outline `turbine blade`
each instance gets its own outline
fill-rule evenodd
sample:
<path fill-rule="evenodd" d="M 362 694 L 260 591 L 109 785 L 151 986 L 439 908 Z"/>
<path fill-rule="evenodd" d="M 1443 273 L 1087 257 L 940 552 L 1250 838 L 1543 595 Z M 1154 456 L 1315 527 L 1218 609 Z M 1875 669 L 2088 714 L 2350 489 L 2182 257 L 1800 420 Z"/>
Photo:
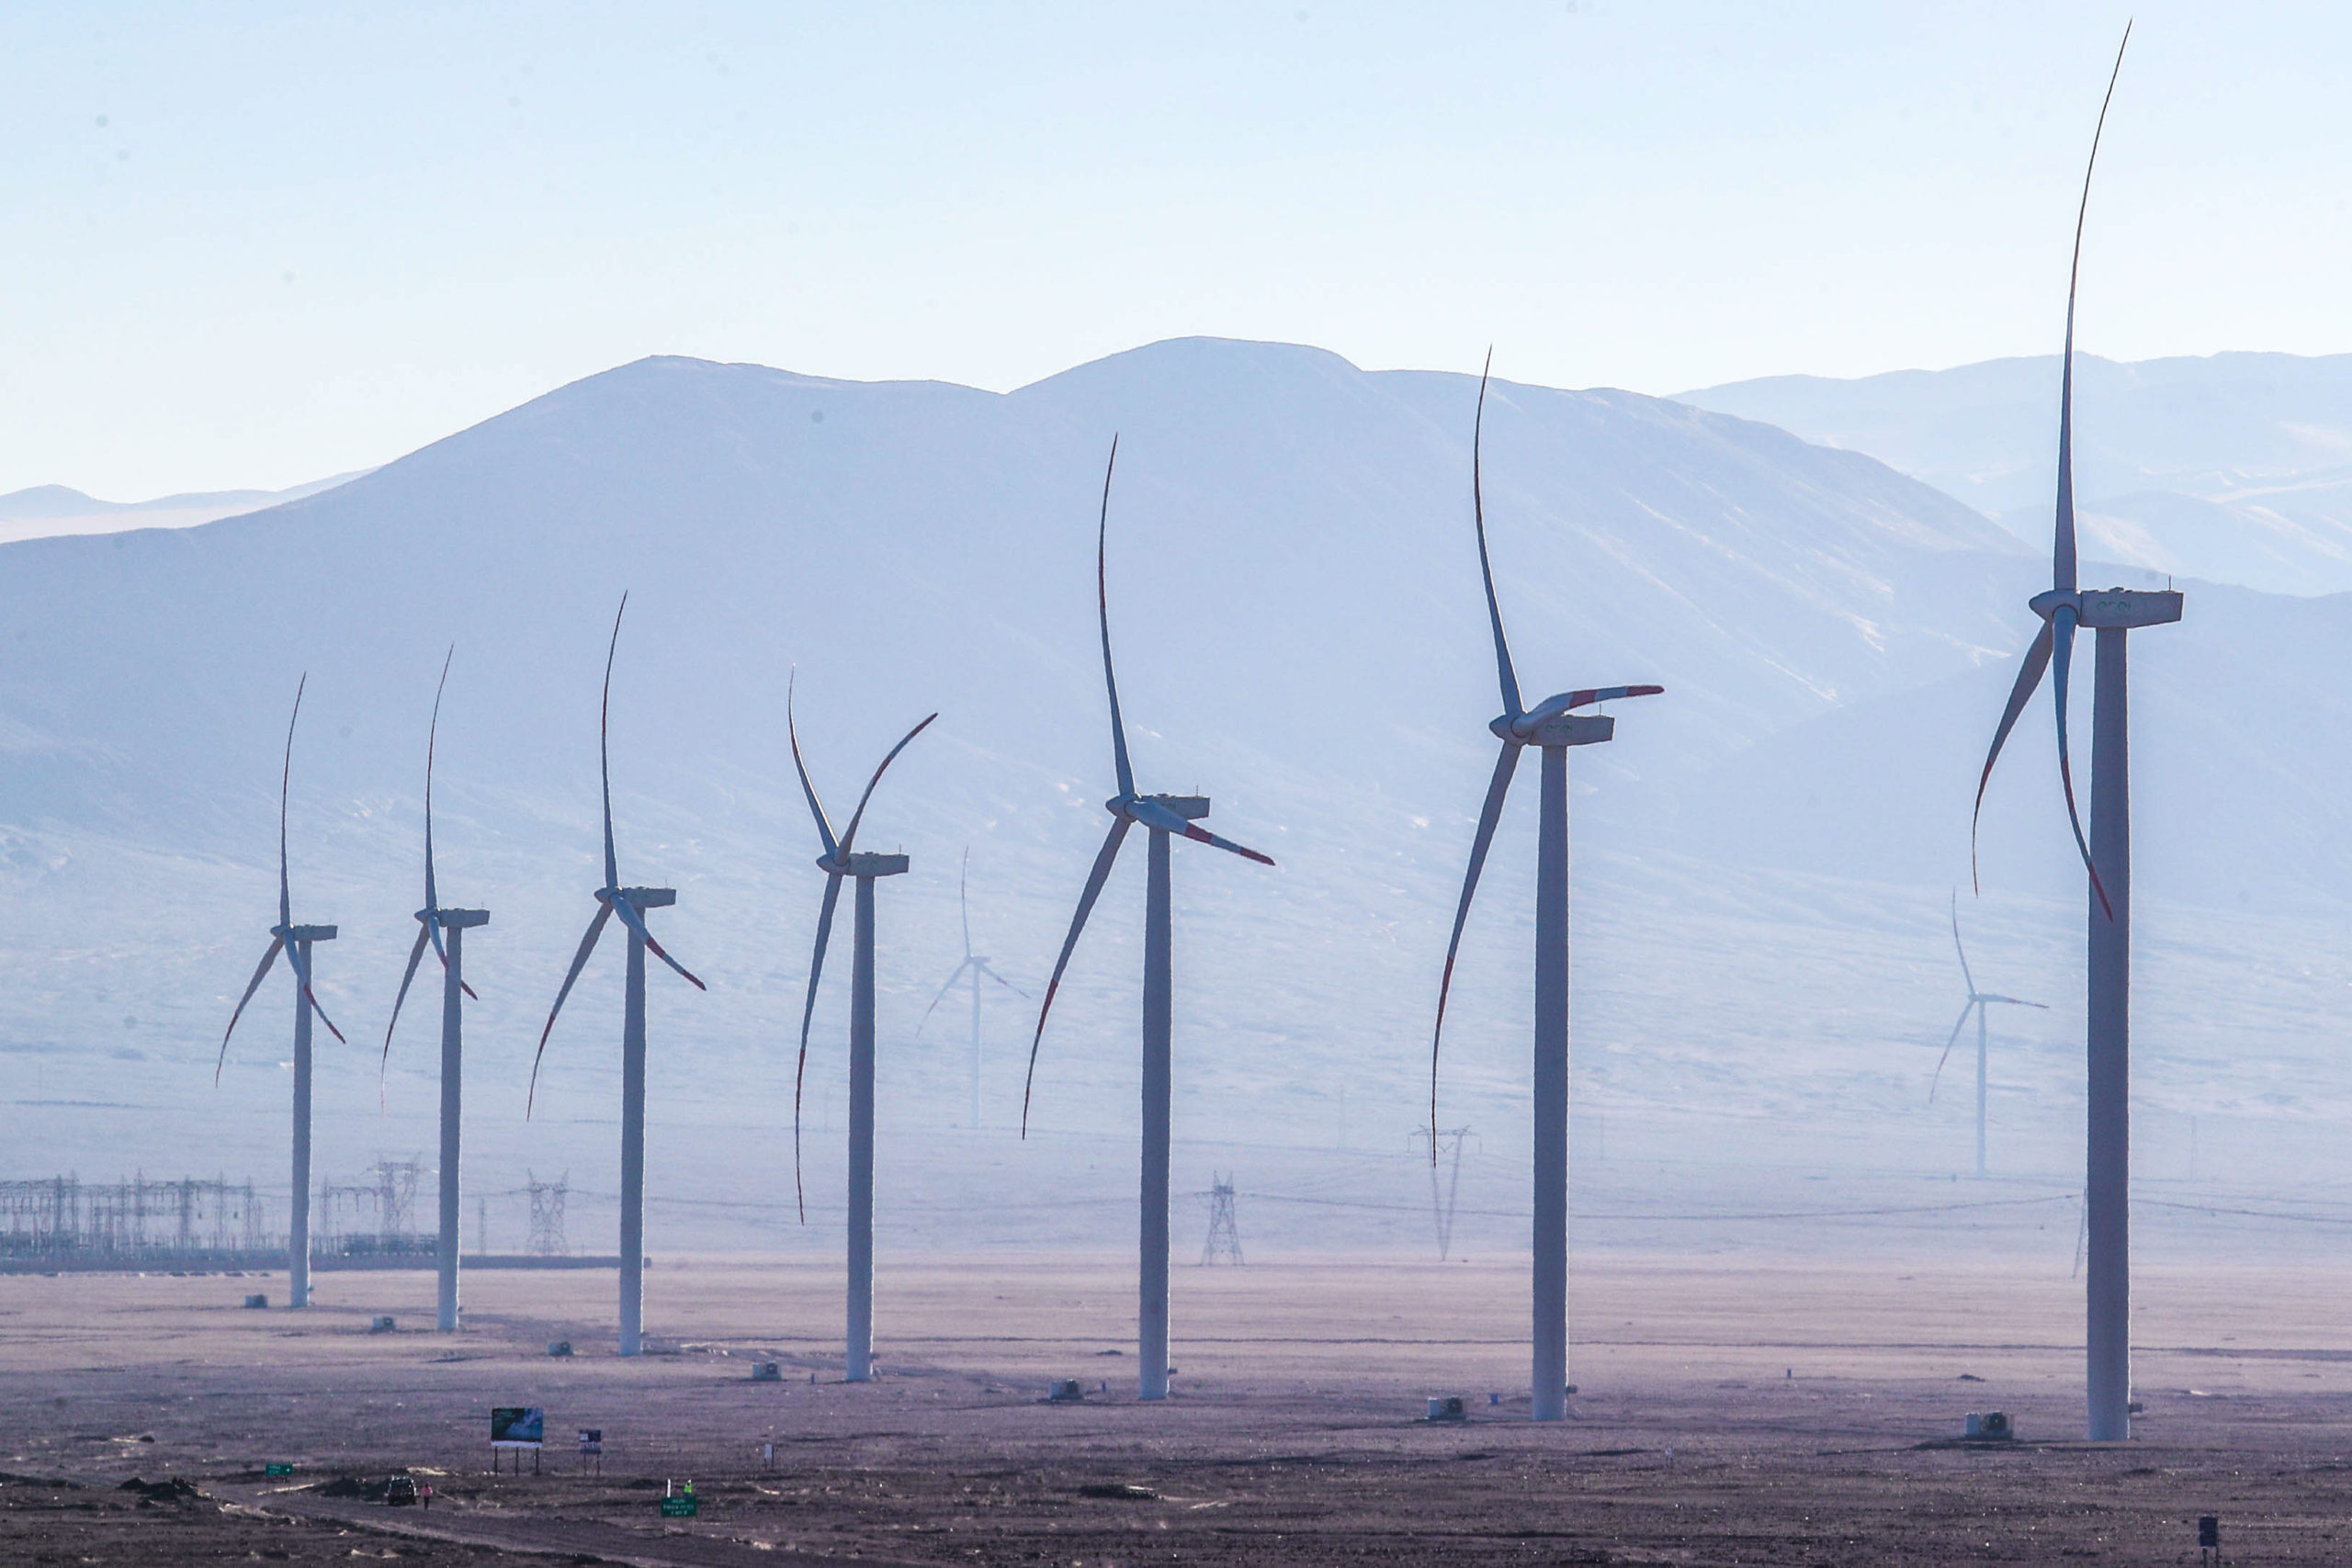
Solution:
<path fill-rule="evenodd" d="M 2073 353 L 2079 262 L 2093 174 L 2105 121 L 2130 37 L 2131 26 L 2128 21 L 2100 109 L 2084 181 L 2070 268 L 2064 352 L 2062 373 L 2062 399 L 2055 528 L 2053 545 L 2053 588 L 2071 592 L 2077 588 L 2076 542 L 2072 475 L 2071 408 Z"/>
<path fill-rule="evenodd" d="M 1977 999 L 1985 1002 L 2024 1006 L 2042 1010 L 2049 1010 L 2049 1005 L 2002 995 L 1984 995 Z"/>
<path fill-rule="evenodd" d="M 1044 996 L 1024 1081 L 1022 1134 L 1023 1141 L 1034 1083 L 1034 1074 L 1042 1035 L 1058 985 L 1091 912 L 1098 899 L 1131 824 L 1126 817 L 1116 817 L 1096 857 Z"/>
<path fill-rule="evenodd" d="M 967 958 L 946 980 L 919 1021 L 916 1037 L 920 1038 L 922 1029 L 940 1003 L 967 972 L 978 967 L 973 960 Z"/>
<path fill-rule="evenodd" d="M 626 927 L 643 942 L 650 953 L 698 989 L 707 992 L 707 986 L 669 953 L 653 936 L 645 923 L 641 912 L 625 899 L 616 898 L 614 906 Z"/>
<path fill-rule="evenodd" d="M 1977 839 L 1983 802 L 1994 767 L 2008 736 L 2037 688 L 2051 660 L 2054 636 L 2051 622 L 2044 622 L 2026 652 L 1982 772 L 1972 817 L 1971 838 L 1972 887 L 1981 897 L 1977 868 Z"/>
<path fill-rule="evenodd" d="M 2072 605 L 2061 604 L 2053 614 L 2051 622 L 2053 637 L 2052 684 L 2056 713 L 2058 759 L 2070 824 L 2095 893 L 2109 919 L 2114 913 L 2084 833 L 2072 784 L 2068 741 L 2068 684 L 2076 613 Z"/>
<path fill-rule="evenodd" d="M 854 846 L 854 837 L 870 797 L 888 768 L 901 751 L 939 716 L 936 711 L 917 724 L 892 748 L 874 773 L 842 838 L 841 855 L 845 857 Z"/>
<path fill-rule="evenodd" d="M 383 1108 L 385 1077 L 388 1071 L 389 1051 L 401 1007 L 428 943 L 428 934 L 432 922 L 428 919 L 420 921 L 421 928 L 412 950 L 387 1027 L 379 1066 L 379 1113 Z"/>
<path fill-rule="evenodd" d="M 1160 804 L 1147 798 L 1135 801 L 1129 807 L 1134 816 L 1148 826 L 1227 851 L 1244 858 L 1270 866 L 1275 863 L 1269 856 L 1218 836 L 1182 818 Z"/>
<path fill-rule="evenodd" d="M 1108 625 L 1107 600 L 1107 512 L 1118 441 L 1114 434 L 1106 468 L 1098 531 L 1098 606 L 1118 786 L 1121 796 L 1132 795 L 1135 791 L 1123 721 L 1117 694 Z"/>
<path fill-rule="evenodd" d="M 552 1007 L 535 1055 L 526 1101 L 526 1122 L 535 1104 L 536 1080 L 547 1043 L 561 1008 L 583 969 L 613 910 L 612 901 L 600 899 L 600 906 L 584 934 Z"/>
<path fill-rule="evenodd" d="M 447 957 L 438 921 L 439 904 L 435 863 L 432 806 L 434 765 L 437 745 L 437 717 L 454 650 L 453 642 L 447 654 L 436 692 L 428 733 L 428 757 L 424 791 L 425 875 L 424 931 L 444 968 L 447 968 Z M 411 965 L 412 975 L 415 966 L 413 959 Z M 387 1045 L 390 1035 L 388 1028 Z"/>
<path fill-rule="evenodd" d="M 1975 996 L 1975 988 L 1961 940 L 1957 920 L 1957 895 L 1954 887 L 1951 896 L 1951 930 L 1966 987 L 1972 996 Z"/>
<path fill-rule="evenodd" d="M 273 935 L 273 939 L 252 976 L 234 1010 L 224 1034 L 216 1066 L 216 1088 L 225 1063 L 226 1047 L 242 1013 L 266 976 L 284 943 L 282 938 Z"/>
<path fill-rule="evenodd" d="M 1951 1033 L 1932 1076 L 1928 1103 L 1933 1104 L 1941 1070 L 1971 1014 L 1979 1004 L 1973 997 L 1969 1003 L 1964 1006 Z"/>
<path fill-rule="evenodd" d="M 289 964 L 295 970 L 301 992 L 308 1004 L 340 1044 L 348 1043 L 320 1003 L 313 990 L 310 965 L 302 955 L 300 943 L 289 942 L 286 947 Z"/>
<path fill-rule="evenodd" d="M 609 777 L 609 691 L 622 616 L 625 613 L 628 594 L 625 590 L 617 610 L 609 645 L 600 707 L 600 777 L 602 788 L 605 888 L 616 891 L 619 886 L 617 872 Z"/>
<path fill-rule="evenodd" d="M 290 793 L 290 766 L 291 750 L 301 701 L 307 682 L 307 671 L 298 679 L 298 691 L 289 720 L 281 778 L 279 926 L 283 928 L 291 926 L 288 841 L 288 805 Z"/>
<path fill-rule="evenodd" d="M 1492 575 L 1483 520 L 1482 464 L 1483 410 L 1491 367 L 1492 350 L 1490 345 L 1482 373 L 1474 427 L 1474 513 L 1481 570 L 1493 635 L 1502 698 L 1508 715 L 1515 718 L 1522 713 L 1521 696 L 1510 653 Z"/>
<path fill-rule="evenodd" d="M 794 715 L 794 694 L 797 688 L 797 665 L 788 682 L 787 706 L 787 726 L 793 757 L 800 783 L 811 811 L 828 860 L 838 860 L 839 847 L 820 799 L 808 773 L 797 738 L 797 724 Z"/>
<path fill-rule="evenodd" d="M 1664 687 L 1657 684 L 1635 684 L 1597 689 L 1581 689 L 1569 694 L 1566 708 L 1572 709 L 1602 702 L 1664 694 Z"/>
<path fill-rule="evenodd" d="M 821 906 L 808 988 L 796 1070 L 794 1125 L 796 1198 L 801 1222 L 805 1224 L 805 1191 L 801 1176 L 802 1104 L 808 1039 L 825 953 L 843 877 L 840 873 L 830 874 Z"/>
<path fill-rule="evenodd" d="M 1000 975 L 983 961 L 976 961 L 976 965 L 979 972 L 1025 999 L 1029 994 Z"/>
<path fill-rule="evenodd" d="M 1479 878 L 1494 836 L 1521 748 L 1508 742 L 1503 745 L 1484 802 L 1453 928 L 1442 974 L 1433 1033 L 1430 1101 L 1432 1165 L 1436 1163 L 1436 1130 L 1438 1063 L 1443 1020 L 1459 945 Z"/>

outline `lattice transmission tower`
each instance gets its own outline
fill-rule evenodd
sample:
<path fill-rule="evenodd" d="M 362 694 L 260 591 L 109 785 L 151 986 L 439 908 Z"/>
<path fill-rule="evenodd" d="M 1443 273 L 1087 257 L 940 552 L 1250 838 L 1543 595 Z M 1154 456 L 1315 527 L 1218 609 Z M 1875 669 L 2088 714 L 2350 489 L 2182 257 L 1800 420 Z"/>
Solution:
<path fill-rule="evenodd" d="M 1238 1228 L 1236 1192 L 1232 1177 L 1213 1175 L 1208 1230 L 1201 1261 L 1203 1265 L 1222 1264 L 1243 1266 L 1244 1260 Z"/>
<path fill-rule="evenodd" d="M 526 1171 L 530 1209 L 529 1252 L 541 1256 L 559 1256 L 568 1251 L 564 1233 L 564 1214 L 568 1188 L 568 1173 L 551 1182 L 540 1183 L 533 1173 Z"/>

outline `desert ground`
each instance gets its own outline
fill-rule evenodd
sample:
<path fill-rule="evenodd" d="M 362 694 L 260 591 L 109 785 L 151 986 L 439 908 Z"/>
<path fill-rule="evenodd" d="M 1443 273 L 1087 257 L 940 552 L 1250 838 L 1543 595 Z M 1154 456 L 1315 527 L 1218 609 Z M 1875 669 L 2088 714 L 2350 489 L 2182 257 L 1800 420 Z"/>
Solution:
<path fill-rule="evenodd" d="M 1526 1420 L 1524 1263 L 1334 1258 L 1176 1271 L 1176 1396 L 1150 1406 L 1133 1398 L 1131 1259 L 1022 1257 L 885 1260 L 878 1284 L 878 1381 L 841 1382 L 839 1271 L 739 1256 L 661 1258 L 648 1279 L 648 1320 L 661 1352 L 627 1362 L 613 1355 L 611 1272 L 477 1272 L 466 1280 L 467 1329 L 433 1334 L 429 1273 L 326 1273 L 313 1309 L 286 1312 L 279 1277 L 0 1277 L 0 1561 L 61 1563 L 481 1562 L 519 1553 L 577 1562 L 716 1564 L 800 1560 L 922 1564 L 1354 1563 L 2155 1563 L 2197 1562 L 2196 1516 L 2218 1514 L 2229 1562 L 2312 1562 L 2352 1556 L 2352 1342 L 2343 1268 L 2142 1269 L 2136 1282 L 2135 1390 L 2145 1409 L 2128 1445 L 2080 1442 L 2080 1286 L 2044 1264 L 1933 1269 L 1878 1261 L 1762 1267 L 1754 1259 L 1585 1252 L 1573 1280 L 1574 1418 L 1550 1427 Z M 492 1474 L 487 1416 L 500 1404 L 543 1407 L 548 1442 L 537 1470 Z M 1955 1444 L 1967 1412 L 2010 1411 L 2020 1437 L 2007 1447 Z M 385 1507 L 369 1489 L 402 1468 L 435 1486 L 432 1509 Z M 656 1499 L 691 1477 L 699 1517 L 665 1520 Z M 1428 1395 L 1468 1395 L 1466 1423 L 1422 1420 Z M 604 1430 L 601 1475 L 575 1453 L 578 1427 Z M 1084 1404 L 1045 1404 L 1049 1379 L 1083 1378 Z M 751 1380 L 763 1359 L 782 1363 L 781 1382 Z"/>

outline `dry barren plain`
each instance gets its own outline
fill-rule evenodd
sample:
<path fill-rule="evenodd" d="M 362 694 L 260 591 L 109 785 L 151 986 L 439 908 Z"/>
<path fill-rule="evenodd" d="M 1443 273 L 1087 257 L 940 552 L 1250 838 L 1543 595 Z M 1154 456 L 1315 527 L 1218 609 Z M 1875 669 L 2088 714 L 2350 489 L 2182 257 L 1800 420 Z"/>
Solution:
<path fill-rule="evenodd" d="M 2143 1270 L 2135 1285 L 2139 1434 L 2127 1445 L 2085 1445 L 2080 1433 L 2080 1287 L 2053 1271 L 1849 1263 L 1799 1267 L 1586 1252 L 1574 1282 L 1574 1418 L 1542 1427 L 1526 1420 L 1524 1264 L 1340 1259 L 1176 1272 L 1176 1397 L 1152 1406 L 1133 1398 L 1131 1260 L 996 1257 L 884 1264 L 878 1286 L 879 1381 L 841 1382 L 839 1274 L 751 1258 L 662 1258 L 649 1277 L 648 1314 L 661 1353 L 625 1362 L 613 1355 L 610 1272 L 477 1272 L 467 1279 L 468 1329 L 432 1334 L 429 1274 L 327 1273 L 311 1311 L 243 1309 L 248 1289 L 282 1300 L 284 1277 L 0 1277 L 0 1561 L 66 1563 L 477 1563 L 504 1557 L 654 1565 L 852 1562 L 866 1564 L 1422 1563 L 2196 1563 L 2196 1516 L 2218 1514 L 2231 1563 L 2352 1560 L 2352 1269 Z M 487 1413 L 500 1404 L 543 1407 L 548 1441 L 538 1472 L 491 1474 Z M 2021 1437 L 2005 1448 L 1951 1445 L 1969 1410 L 2011 1411 Z M 386 1507 L 369 1488 L 401 1468 L 433 1483 L 432 1509 Z M 661 1517 L 664 1483 L 695 1481 L 698 1517 Z M 1419 1420 L 1427 1395 L 1469 1395 L 1466 1424 Z M 581 1427 L 604 1431 L 603 1473 L 582 1472 Z M 1055 1377 L 1085 1379 L 1083 1404 L 1042 1402 Z M 781 1362 L 782 1382 L 751 1380 L 761 1359 Z"/>

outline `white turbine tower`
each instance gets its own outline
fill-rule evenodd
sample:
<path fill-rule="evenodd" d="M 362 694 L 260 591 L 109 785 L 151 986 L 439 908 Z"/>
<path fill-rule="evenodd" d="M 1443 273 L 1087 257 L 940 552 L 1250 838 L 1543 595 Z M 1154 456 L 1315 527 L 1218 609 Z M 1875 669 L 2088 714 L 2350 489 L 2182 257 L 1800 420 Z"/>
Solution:
<path fill-rule="evenodd" d="M 1481 455 L 1487 378 L 1482 374 L 1474 434 L 1474 517 L 1504 709 L 1487 727 L 1502 744 L 1480 816 L 1447 951 L 1433 1030 L 1430 1133 L 1432 1163 L 1438 1151 L 1437 1088 L 1438 1055 L 1448 993 L 1464 925 L 1521 753 L 1530 744 L 1542 750 L 1536 907 L 1533 1055 L 1533 1170 L 1532 1304 L 1532 1405 L 1535 1420 L 1564 1418 L 1567 1376 L 1567 1282 L 1569 881 L 1567 749 L 1612 739 L 1614 719 L 1572 711 L 1608 700 L 1660 694 L 1657 684 L 1585 689 L 1555 694 L 1524 709 L 1497 600 L 1483 523 Z"/>
<path fill-rule="evenodd" d="M 1138 794 L 1134 784 L 1115 684 L 1107 620 L 1107 508 L 1117 444 L 1114 436 L 1106 469 L 1098 534 L 1098 606 L 1118 793 L 1103 804 L 1114 819 L 1089 875 L 1045 994 L 1031 1052 L 1023 1110 L 1023 1138 L 1039 1043 L 1058 984 L 1128 831 L 1138 823 L 1149 830 L 1142 1022 L 1142 1124 L 1139 1218 L 1138 1335 L 1138 1397 L 1148 1401 L 1165 1399 L 1168 1390 L 1169 1247 L 1172 1004 L 1172 927 L 1170 840 L 1178 835 L 1272 866 L 1272 858 L 1199 828 L 1211 805 L 1206 796 Z"/>
<path fill-rule="evenodd" d="M 2073 493 L 2071 411 L 2075 287 L 2092 170 L 2122 56 L 2120 46 L 2086 167 L 2070 275 L 2062 379 L 2052 589 L 2029 602 L 2043 624 L 2025 656 L 1979 780 L 1977 814 L 2001 748 L 2047 670 L 2052 674 L 2060 773 L 2068 816 L 2089 883 L 2086 1035 L 2086 1429 L 2091 1441 L 2121 1440 L 2130 1437 L 2129 1202 L 2130 832 L 2127 637 L 2129 630 L 2179 621 L 2183 596 L 2175 591 L 2079 590 Z M 2072 790 L 2067 741 L 2069 676 L 2075 633 L 2082 626 L 2096 629 L 2091 829 L 2086 839 Z"/>
<path fill-rule="evenodd" d="M 1987 1013 L 1991 1005 L 2015 1005 L 2047 1010 L 2047 1005 L 1975 989 L 1957 926 L 1956 890 L 1952 898 L 1951 925 L 1953 939 L 1967 991 L 1967 1000 L 1949 1037 L 1931 1079 L 1929 1103 L 1933 1103 L 1940 1073 L 1973 1013 L 1977 1026 L 1975 1077 L 1976 1086 L 1975 1130 L 1975 1176 L 1980 1179 L 1986 1177 Z"/>
<path fill-rule="evenodd" d="M 216 1066 L 216 1088 L 220 1080 L 231 1035 L 243 1011 L 264 981 L 281 950 L 286 953 L 295 981 L 292 1156 L 288 1245 L 288 1303 L 291 1307 L 306 1307 L 310 1302 L 310 1219 L 312 1077 L 311 1017 L 314 1012 L 341 1043 L 345 1039 L 320 1006 L 312 987 L 312 946 L 337 937 L 335 925 L 296 925 L 292 922 L 287 839 L 287 820 L 292 743 L 307 675 L 300 678 L 288 727 L 281 779 L 278 919 L 271 931 L 272 940 L 236 1007 L 224 1034 Z"/>
<path fill-rule="evenodd" d="M 879 878 L 907 873 L 909 856 L 854 852 L 854 841 L 865 810 L 884 773 L 903 749 L 938 716 L 935 712 L 918 723 L 891 749 L 873 774 L 844 831 L 837 840 L 802 760 L 788 686 L 787 723 L 794 761 L 825 852 L 816 863 L 827 874 L 807 993 L 796 1077 L 794 1128 L 796 1195 L 803 1223 L 806 1217 L 800 1178 L 801 1102 L 810 1023 L 842 881 L 846 877 L 855 880 L 850 1055 L 850 1100 L 845 1377 L 848 1382 L 869 1381 L 872 1375 L 874 1247 L 874 1193 L 876 921 L 875 882 Z"/>
<path fill-rule="evenodd" d="M 917 1027 L 918 1039 L 932 1014 L 959 981 L 968 980 L 970 990 L 969 1088 L 971 1128 L 977 1131 L 980 1126 L 981 1040 L 981 979 L 990 979 L 1025 999 L 1026 993 L 996 972 L 986 957 L 975 953 L 972 947 L 967 897 L 969 847 L 965 850 L 959 882 L 959 912 L 961 916 L 964 954 L 960 964 L 943 985 Z"/>
<path fill-rule="evenodd" d="M 555 999 L 535 1056 L 526 1104 L 526 1121 L 535 1101 L 537 1074 L 558 1015 L 610 919 L 617 915 L 628 931 L 624 1024 L 620 1173 L 618 1342 L 621 1356 L 639 1356 L 642 1349 L 644 1150 L 647 1064 L 645 955 L 650 952 L 701 991 L 706 985 L 666 953 L 646 927 L 644 910 L 675 905 L 675 889 L 619 886 L 609 782 L 609 695 L 611 676 L 627 596 L 624 592 L 612 631 L 600 709 L 600 771 L 603 807 L 604 885 L 594 893 L 598 905 Z"/>
<path fill-rule="evenodd" d="M 489 923 L 488 910 L 441 908 L 438 898 L 433 843 L 432 793 L 439 708 L 455 645 L 445 658 L 428 732 L 428 752 L 424 788 L 424 903 L 415 915 L 420 926 L 387 1026 L 379 1070 L 379 1095 L 399 1013 L 428 945 L 435 951 L 444 970 L 441 1040 L 436 1329 L 450 1333 L 459 1326 L 459 1219 L 461 1201 L 461 1115 L 463 1049 L 463 999 L 476 995 L 463 978 L 462 932 Z"/>

